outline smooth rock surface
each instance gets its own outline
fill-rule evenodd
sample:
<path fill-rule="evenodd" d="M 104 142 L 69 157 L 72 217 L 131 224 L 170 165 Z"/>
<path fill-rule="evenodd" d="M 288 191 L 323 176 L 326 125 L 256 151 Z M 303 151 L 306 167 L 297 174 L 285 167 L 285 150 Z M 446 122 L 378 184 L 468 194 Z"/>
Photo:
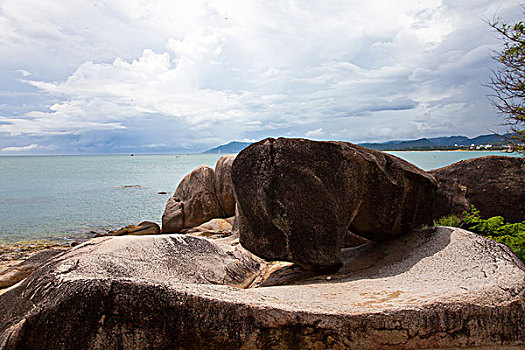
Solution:
<path fill-rule="evenodd" d="M 298 263 L 311 270 L 320 271 L 337 270 L 341 265 L 340 249 L 344 246 L 344 238 L 349 230 L 358 235 L 373 241 L 386 241 L 431 220 L 431 211 L 436 182 L 433 177 L 410 163 L 391 155 L 345 142 L 319 142 L 301 139 L 291 139 L 279 138 L 262 140 L 244 149 L 236 158 L 232 167 L 232 175 L 239 213 L 240 239 L 242 245 L 257 255 L 270 260 L 285 260 Z"/>
<path fill-rule="evenodd" d="M 290 276 L 287 285 L 242 289 L 232 285 L 246 285 L 262 266 L 244 250 L 193 237 L 176 235 L 105 237 L 87 242 L 56 258 L 0 297 L 0 336 L 2 349 L 285 349 L 364 349 L 471 348 L 487 346 L 521 349 L 525 338 L 525 266 L 504 246 L 460 229 L 441 227 L 413 233 L 383 244 L 375 244 L 344 250 L 344 266 L 337 274 L 320 276 Z"/>
<path fill-rule="evenodd" d="M 182 233 L 189 234 L 196 236 L 200 236 L 213 238 L 230 236 L 232 233 L 232 225 L 234 221 L 234 217 L 222 219 L 213 219 L 199 226 L 182 231 Z"/>
<path fill-rule="evenodd" d="M 227 155 L 221 157 L 217 162 L 215 168 L 216 184 L 216 194 L 219 202 L 224 212 L 227 217 L 234 216 L 235 214 L 235 200 L 232 180 L 231 179 L 231 168 L 236 155 Z"/>
<path fill-rule="evenodd" d="M 439 183 L 438 196 L 433 216 L 437 218 L 454 213 L 459 214 L 469 209 L 472 204 L 480 211 L 483 217 L 502 216 L 509 222 L 518 222 L 525 221 L 525 158 L 502 156 L 487 156 L 457 162 L 449 166 L 429 171 Z"/>
<path fill-rule="evenodd" d="M 160 227 L 157 223 L 149 221 L 144 221 L 136 225 L 129 225 L 115 231 L 111 231 L 107 233 L 103 234 L 97 234 L 96 237 L 109 236 L 135 235 L 147 235 L 160 234 Z"/>
<path fill-rule="evenodd" d="M 203 165 L 195 169 L 183 178 L 179 184 L 173 196 L 168 201 L 162 219 L 162 233 L 176 233 L 185 228 L 189 228 L 197 226 L 211 219 L 216 218 L 227 217 L 217 199 L 215 190 L 216 182 L 214 170 L 207 166 Z"/>

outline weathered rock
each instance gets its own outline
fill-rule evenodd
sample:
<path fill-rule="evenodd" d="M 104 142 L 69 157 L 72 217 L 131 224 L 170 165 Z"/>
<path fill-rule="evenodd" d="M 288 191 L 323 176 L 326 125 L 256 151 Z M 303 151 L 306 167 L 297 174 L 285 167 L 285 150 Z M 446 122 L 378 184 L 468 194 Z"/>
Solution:
<path fill-rule="evenodd" d="M 202 165 L 184 177 L 178 186 L 173 196 L 169 199 L 162 217 L 162 233 L 172 233 L 179 232 L 185 228 L 191 228 L 199 225 L 213 218 L 227 217 L 217 199 L 215 191 L 215 173 L 210 167 Z"/>
<path fill-rule="evenodd" d="M 35 272 L 18 286 L 0 296 L 0 348 L 5 349 L 265 349 L 385 349 L 506 347 L 517 349 L 523 347 L 525 336 L 525 268 L 506 247 L 463 230 L 442 227 L 414 233 L 389 242 L 344 250 L 344 267 L 337 274 L 294 279 L 293 284 L 256 288 L 241 289 L 231 285 L 247 285 L 258 269 L 258 262 L 240 247 L 226 247 L 217 243 L 193 237 L 176 235 L 108 237 L 92 240 L 53 260 Z"/>
<path fill-rule="evenodd" d="M 231 168 L 236 155 L 227 155 L 222 157 L 216 162 L 215 172 L 216 180 L 215 184 L 216 190 L 216 194 L 219 202 L 226 216 L 230 217 L 235 215 L 235 200 L 232 180 L 231 179 Z"/>
<path fill-rule="evenodd" d="M 160 228 L 158 224 L 154 222 L 148 221 L 144 221 L 136 225 L 129 225 L 115 231 L 111 231 L 105 234 L 97 234 L 96 237 L 109 236 L 135 235 L 143 235 L 160 234 Z"/>
<path fill-rule="evenodd" d="M 10 268 L 27 260 L 39 252 L 47 250 L 51 248 L 61 250 L 67 250 L 71 248 L 71 246 L 63 243 L 57 242 L 42 241 L 40 242 L 21 242 L 10 244 L 0 244 L 0 273 L 4 272 Z"/>
<path fill-rule="evenodd" d="M 57 255 L 64 252 L 64 249 L 49 248 L 49 249 L 44 250 L 37 253 L 28 258 L 28 259 L 21 262 L 4 270 L 0 271 L 0 289 L 9 287 L 17 283 L 27 277 L 34 270 L 42 265 L 48 260 Z"/>
<path fill-rule="evenodd" d="M 144 221 L 138 224 L 133 232 L 130 232 L 130 234 L 135 235 L 141 235 L 160 234 L 160 231 L 161 233 L 160 227 L 157 223 L 149 221 Z"/>
<path fill-rule="evenodd" d="M 284 260 L 296 262 L 308 269 L 319 271 L 337 270 L 341 265 L 340 250 L 343 246 L 343 240 L 349 229 L 354 233 L 373 241 L 382 241 L 392 239 L 414 227 L 430 221 L 433 193 L 436 187 L 435 179 L 422 170 L 407 162 L 391 155 L 344 142 L 317 142 L 308 140 L 279 138 L 260 141 L 244 149 L 235 159 L 232 169 L 232 176 L 239 211 L 240 239 L 242 245 L 257 255 L 270 260 Z"/>
<path fill-rule="evenodd" d="M 232 226 L 234 219 L 233 215 L 232 217 L 224 219 L 213 219 L 203 224 L 193 228 L 183 230 L 181 233 L 190 234 L 194 236 L 202 236 L 212 238 L 220 238 L 230 236 L 232 233 Z"/>
<path fill-rule="evenodd" d="M 356 247 L 365 244 L 370 243 L 370 240 L 367 239 L 355 234 L 350 231 L 348 231 L 343 235 L 342 242 L 342 246 L 343 248 L 347 248 Z"/>
<path fill-rule="evenodd" d="M 439 183 L 438 196 L 435 202 L 434 217 L 438 218 L 450 214 L 460 214 L 474 205 L 484 217 L 503 216 L 508 222 L 520 222 L 525 220 L 525 158 L 502 156 L 487 156 L 457 162 L 449 166 L 429 171 Z"/>

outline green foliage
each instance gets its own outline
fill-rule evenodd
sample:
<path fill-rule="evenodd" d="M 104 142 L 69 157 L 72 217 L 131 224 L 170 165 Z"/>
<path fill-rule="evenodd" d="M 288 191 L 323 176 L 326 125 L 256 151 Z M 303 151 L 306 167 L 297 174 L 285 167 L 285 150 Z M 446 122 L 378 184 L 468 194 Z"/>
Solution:
<path fill-rule="evenodd" d="M 464 211 L 461 217 L 456 215 L 450 215 L 434 221 L 434 225 L 459 227 L 479 234 L 484 237 L 506 245 L 525 263 L 525 221 L 518 223 L 505 223 L 504 218 L 500 216 L 497 216 L 486 219 L 481 218 L 480 213 L 474 206 L 471 206 L 470 212 Z"/>
<path fill-rule="evenodd" d="M 462 221 L 460 220 L 462 219 L 455 215 L 449 215 L 436 220 L 434 220 L 434 226 L 445 226 L 460 227 Z"/>
<path fill-rule="evenodd" d="M 502 117 L 504 117 L 514 135 L 508 141 L 517 151 L 524 152 L 525 136 L 525 25 L 522 21 L 512 24 L 505 23 L 498 19 L 489 24 L 499 34 L 503 45 L 500 52 L 495 52 L 494 59 L 498 64 L 497 69 L 493 70 L 490 82 L 487 86 L 494 92 L 489 97 L 493 105 Z"/>

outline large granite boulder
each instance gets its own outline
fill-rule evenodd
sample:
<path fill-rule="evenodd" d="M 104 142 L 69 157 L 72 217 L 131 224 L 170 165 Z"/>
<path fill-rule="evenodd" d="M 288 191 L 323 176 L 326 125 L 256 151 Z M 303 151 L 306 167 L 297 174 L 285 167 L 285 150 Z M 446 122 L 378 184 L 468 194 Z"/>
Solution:
<path fill-rule="evenodd" d="M 231 168 L 236 155 L 227 155 L 221 157 L 217 162 L 215 167 L 216 185 L 216 193 L 218 201 L 221 206 L 227 217 L 235 216 L 235 200 L 232 180 L 231 179 Z"/>
<path fill-rule="evenodd" d="M 231 247 L 199 238 L 177 235 L 103 237 L 85 243 L 49 261 L 19 284 L 0 296 L 0 349 L 311 349 L 509 348 L 523 348 L 525 336 L 525 268 L 505 246 L 460 229 L 442 227 L 416 232 L 382 244 L 372 243 L 362 247 L 343 250 L 344 267 L 336 274 L 295 278 L 293 283 L 255 288 L 252 280 L 268 273 L 263 264 L 239 246 Z"/>
<path fill-rule="evenodd" d="M 178 186 L 173 196 L 168 201 L 162 219 L 162 233 L 175 233 L 180 231 L 185 228 L 189 228 L 197 226 L 213 218 L 221 218 L 227 216 L 220 204 L 217 198 L 216 191 L 216 180 L 214 170 L 208 166 L 202 165 L 185 176 Z"/>
<path fill-rule="evenodd" d="M 474 205 L 484 217 L 502 216 L 509 222 L 520 222 L 525 220 L 525 158 L 521 158 L 505 156 L 487 156 L 457 162 L 449 166 L 429 171 L 439 183 L 433 216 L 437 218 L 451 214 L 460 214 Z"/>
<path fill-rule="evenodd" d="M 430 221 L 432 204 L 436 181 L 431 175 L 411 164 L 392 155 L 344 142 L 319 142 L 301 139 L 269 138 L 253 144 L 242 151 L 235 159 L 232 169 L 232 178 L 238 203 L 241 244 L 257 255 L 270 260 L 284 260 L 296 262 L 311 270 L 320 271 L 337 270 L 341 265 L 341 252 L 348 230 L 371 241 L 383 241 L 392 239 L 414 227 Z"/>

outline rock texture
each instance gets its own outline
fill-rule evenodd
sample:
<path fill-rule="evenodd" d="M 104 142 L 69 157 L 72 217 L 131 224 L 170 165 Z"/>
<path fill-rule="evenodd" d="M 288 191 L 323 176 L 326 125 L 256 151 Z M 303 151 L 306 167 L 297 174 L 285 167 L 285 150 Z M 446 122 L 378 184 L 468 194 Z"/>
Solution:
<path fill-rule="evenodd" d="M 291 139 L 279 138 L 260 141 L 243 150 L 235 159 L 232 169 L 232 178 L 238 203 L 241 244 L 257 255 L 270 260 L 284 260 L 296 262 L 308 269 L 319 271 L 337 270 L 341 265 L 340 250 L 343 246 L 344 237 L 349 230 L 358 235 L 373 241 L 382 241 L 392 239 L 414 227 L 430 221 L 433 196 L 436 185 L 435 179 L 424 171 L 405 161 L 391 155 L 344 142 L 319 142 L 301 139 Z"/>
<path fill-rule="evenodd" d="M 458 214 L 474 205 L 484 217 L 502 216 L 509 222 L 520 222 L 525 220 L 525 158 L 502 156 L 487 156 L 458 162 L 446 167 L 429 171 L 437 180 L 439 184 L 438 196 L 434 210 L 434 217 L 438 218 L 453 213 Z"/>
<path fill-rule="evenodd" d="M 129 225 L 118 230 L 109 232 L 104 234 L 97 234 L 96 237 L 109 236 L 135 235 L 145 235 L 160 234 L 160 227 L 157 223 L 149 221 L 144 221 L 136 225 Z"/>
<path fill-rule="evenodd" d="M 182 233 L 189 234 L 196 236 L 201 236 L 213 238 L 226 237 L 232 235 L 232 225 L 234 221 L 234 217 L 223 219 L 213 219 L 199 226 L 182 231 Z"/>
<path fill-rule="evenodd" d="M 223 210 L 227 217 L 234 216 L 235 214 L 235 200 L 232 180 L 231 179 L 231 168 L 236 155 L 227 155 L 221 157 L 217 162 L 215 167 L 216 185 L 216 194 L 219 202 Z"/>
<path fill-rule="evenodd" d="M 162 233 L 173 233 L 178 232 L 185 228 L 189 228 L 197 226 L 213 218 L 227 217 L 219 202 L 216 195 L 216 182 L 214 170 L 207 166 L 203 165 L 195 169 L 185 177 L 183 179 L 178 186 L 173 196 L 168 201 L 162 219 Z"/>
<path fill-rule="evenodd" d="M 460 229 L 442 227 L 413 233 L 389 242 L 344 250 L 344 266 L 337 274 L 295 279 L 287 285 L 242 289 L 237 286 L 247 286 L 261 266 L 259 262 L 239 246 L 231 247 L 195 237 L 176 235 L 105 237 L 87 242 L 52 260 L 16 287 L 0 296 L 0 349 L 282 349 L 385 349 L 505 347 L 518 349 L 525 345 L 525 268 L 506 247 Z"/>
<path fill-rule="evenodd" d="M 33 255 L 26 260 L 19 263 L 4 270 L 0 271 L 0 289 L 6 288 L 11 286 L 17 283 L 27 277 L 34 270 L 42 265 L 48 260 L 57 255 L 64 252 L 64 249 L 50 248 L 39 252 Z"/>

